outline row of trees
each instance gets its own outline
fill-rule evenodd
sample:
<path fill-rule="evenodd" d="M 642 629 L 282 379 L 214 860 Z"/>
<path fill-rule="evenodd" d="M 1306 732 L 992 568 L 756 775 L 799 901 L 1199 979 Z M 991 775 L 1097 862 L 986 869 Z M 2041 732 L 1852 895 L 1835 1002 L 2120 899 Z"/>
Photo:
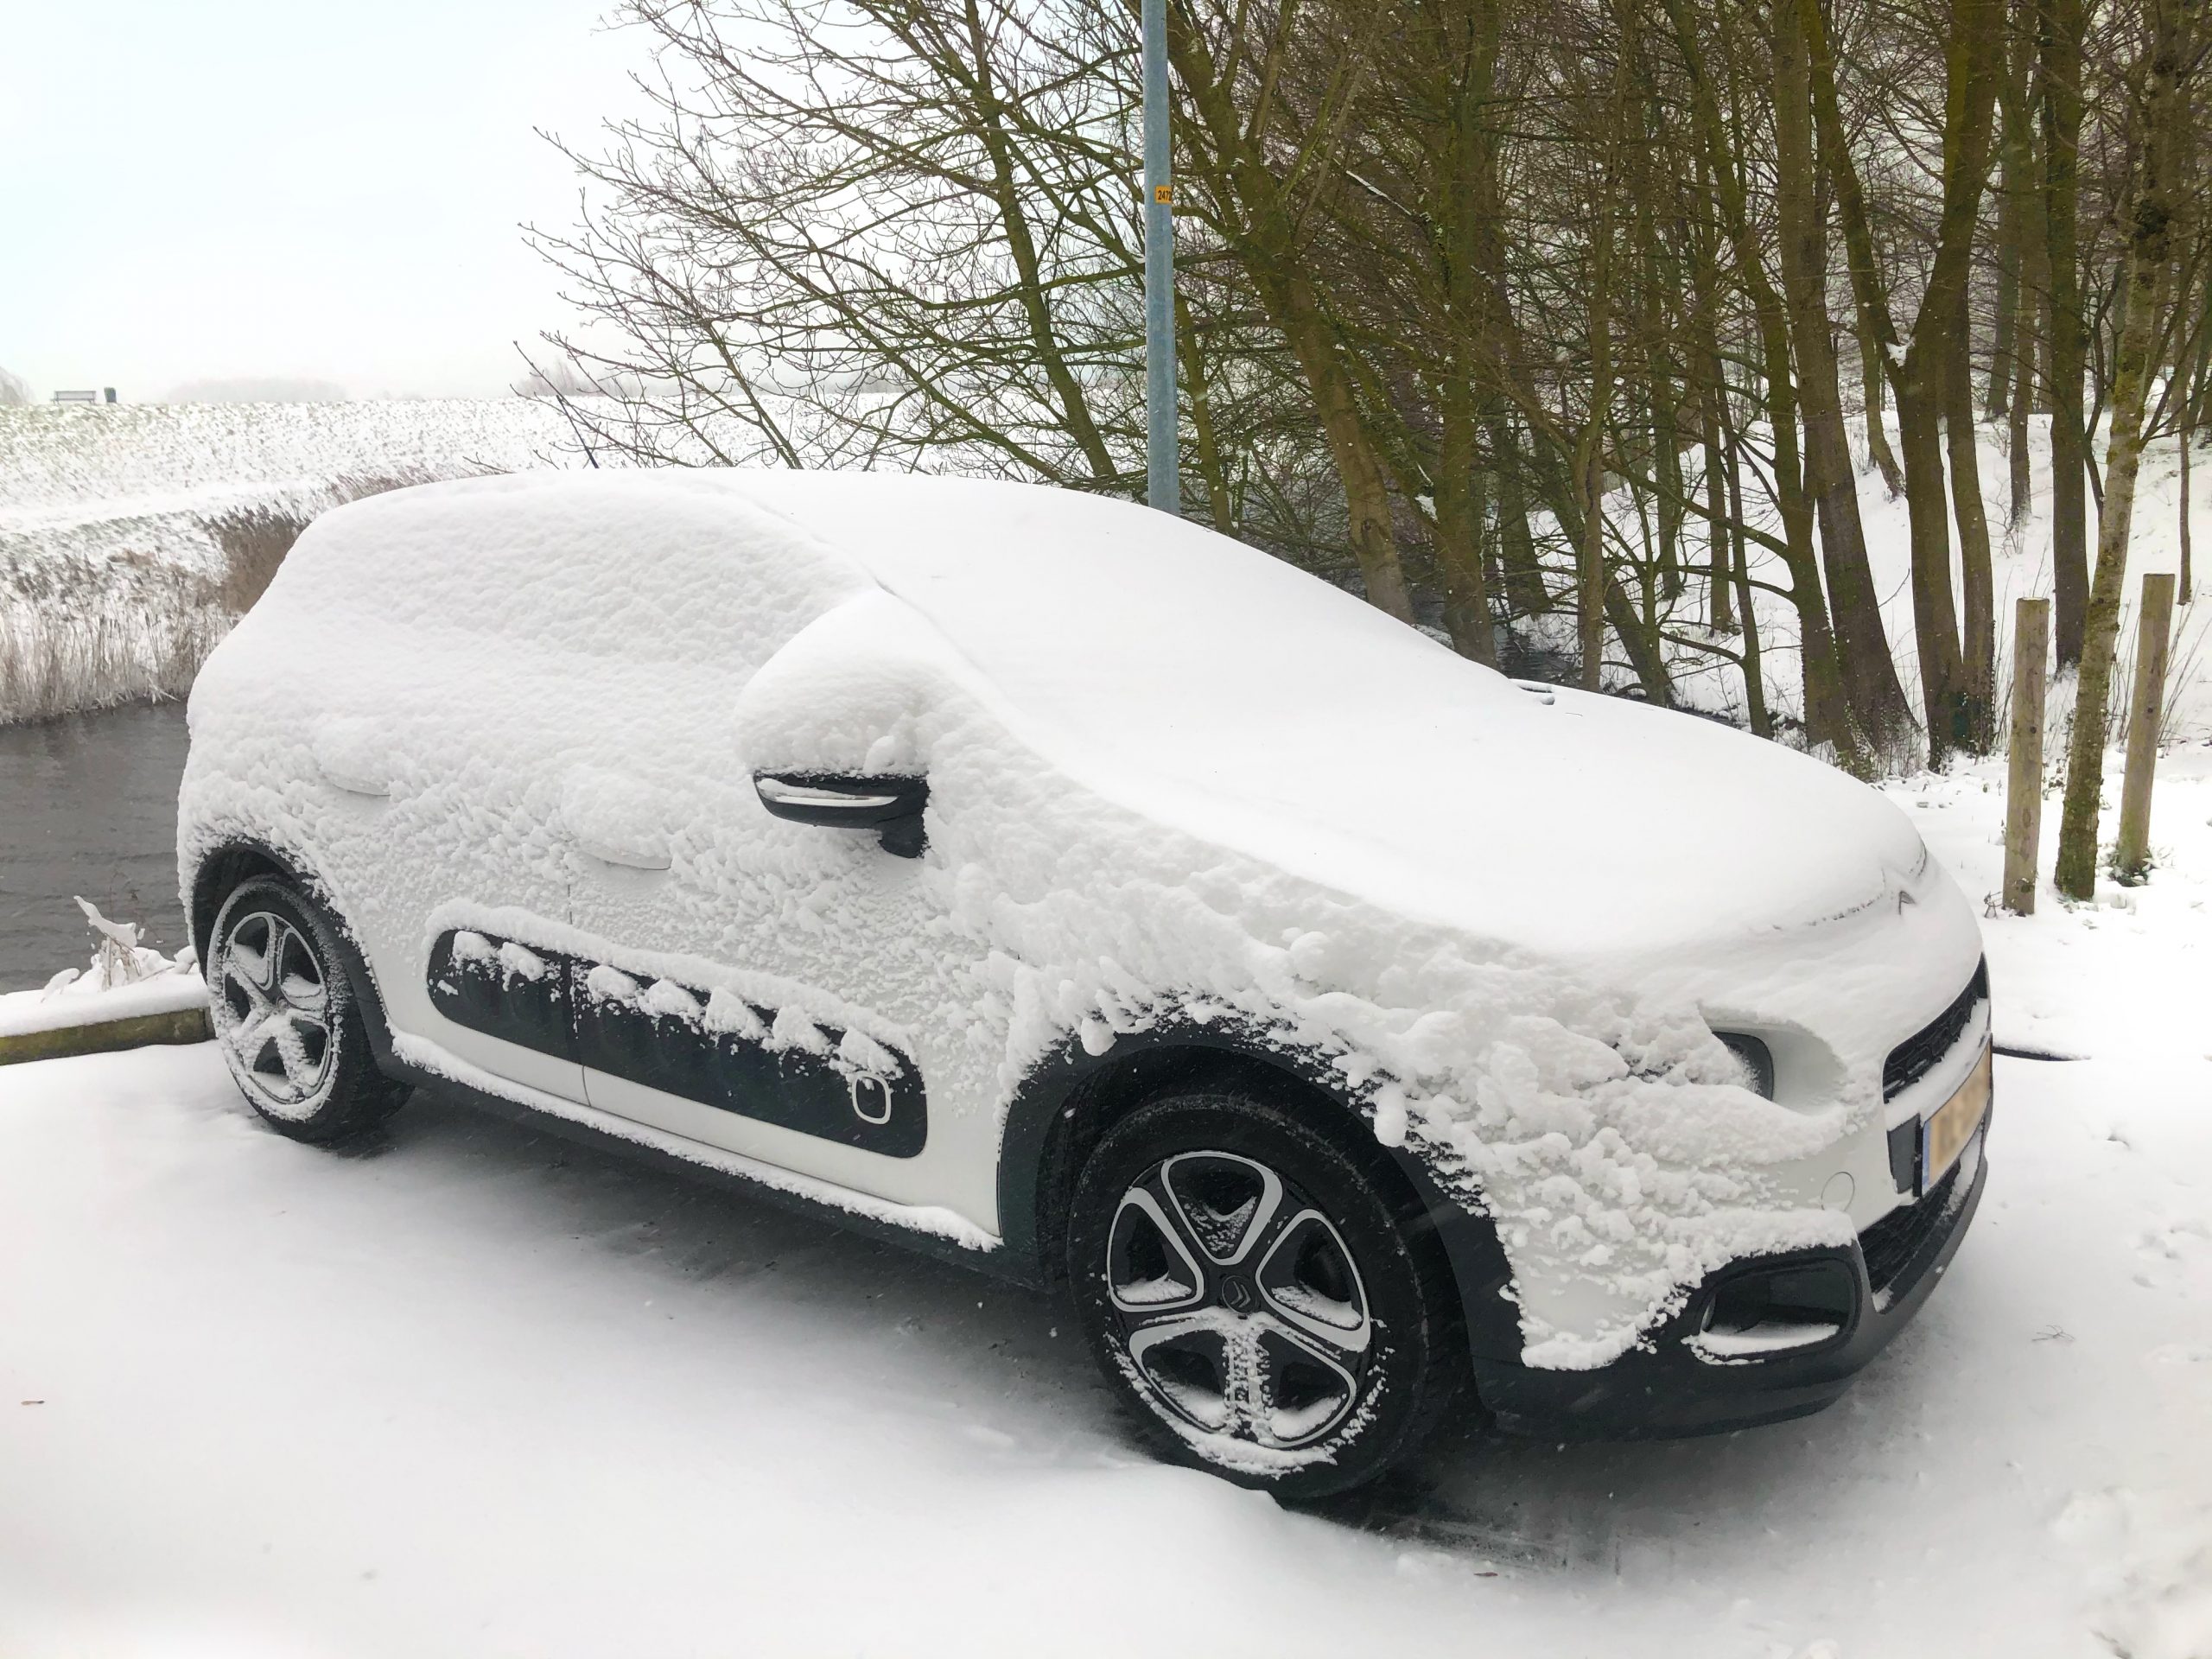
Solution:
<path fill-rule="evenodd" d="M 1771 730 L 1772 658 L 1793 653 L 1804 739 L 1860 767 L 1993 743 L 1998 635 L 1992 549 L 2047 486 L 2059 660 L 2081 668 L 2080 721 L 2101 741 L 2137 459 L 2147 438 L 2196 429 L 2212 410 L 2212 229 L 2206 199 L 2205 0 L 1171 0 L 1186 512 L 1350 584 L 1392 614 L 1433 621 L 1478 660 L 1549 648 L 1588 685 L 1624 676 L 1663 702 L 1686 664 L 1736 664 L 1753 728 Z M 578 226 L 537 235 L 585 321 L 551 345 L 604 396 L 565 398 L 585 447 L 652 461 L 961 467 L 1141 494 L 1143 418 L 1134 0 L 632 0 L 626 16 L 652 37 L 651 112 L 570 155 L 588 180 Z M 1913 685 L 1898 674 L 1860 516 L 1862 464 L 1909 504 Z M 2005 434 L 2006 480 L 1982 479 L 1976 421 Z M 2050 477 L 2031 475 L 2029 431 L 2049 421 Z M 1760 632 L 1778 602 L 1795 627 Z"/>

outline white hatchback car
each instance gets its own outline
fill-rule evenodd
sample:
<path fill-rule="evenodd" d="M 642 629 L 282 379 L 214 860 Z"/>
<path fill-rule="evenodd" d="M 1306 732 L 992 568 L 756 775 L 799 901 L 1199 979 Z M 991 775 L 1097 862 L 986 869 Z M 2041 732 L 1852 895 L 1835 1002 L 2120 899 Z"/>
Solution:
<path fill-rule="evenodd" d="M 733 1176 L 856 1224 L 1070 1295 L 1109 1376 L 1170 1454 L 1295 1496 L 1351 1487 L 1405 1456 L 1453 1408 L 1541 1435 L 1680 1433 L 1783 1419 L 1830 1402 L 1929 1293 L 1980 1196 L 1992 1050 L 1976 920 L 1900 813 L 1846 775 L 1684 715 L 1506 680 L 1261 552 L 1134 505 L 1012 484 L 852 474 L 603 472 L 486 479 L 378 496 L 321 518 L 198 680 L 181 811 L 180 874 L 225 1055 L 249 1102 L 280 1131 L 321 1141 L 369 1128 L 421 1084 Z"/>

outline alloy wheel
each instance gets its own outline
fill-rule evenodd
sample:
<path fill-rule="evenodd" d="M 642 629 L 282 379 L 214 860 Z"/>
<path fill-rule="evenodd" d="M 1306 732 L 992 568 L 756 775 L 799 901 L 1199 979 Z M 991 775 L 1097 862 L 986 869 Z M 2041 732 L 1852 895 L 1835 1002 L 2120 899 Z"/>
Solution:
<path fill-rule="evenodd" d="M 1358 1404 L 1373 1344 L 1374 1325 L 1359 1268 L 1337 1226 L 1278 1172 L 1249 1156 L 1200 1149 L 1166 1158 L 1129 1185 L 1120 1198 L 1107 1244 L 1106 1283 L 1128 1370 L 1160 1409 L 1195 1429 L 1281 1452 L 1312 1446 L 1342 1427 Z"/>
<path fill-rule="evenodd" d="M 330 985 L 325 967 L 308 938 L 290 921 L 268 910 L 254 910 L 232 921 L 218 944 L 215 980 L 217 1033 L 234 1074 L 270 1113 L 284 1116 L 307 1116 L 330 1077 L 334 1057 Z"/>

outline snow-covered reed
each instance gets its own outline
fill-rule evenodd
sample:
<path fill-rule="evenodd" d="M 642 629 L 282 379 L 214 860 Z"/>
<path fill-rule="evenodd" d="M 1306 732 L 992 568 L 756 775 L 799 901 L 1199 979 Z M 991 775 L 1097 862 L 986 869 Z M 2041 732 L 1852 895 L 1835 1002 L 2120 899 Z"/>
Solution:
<path fill-rule="evenodd" d="M 233 618 L 213 607 L 118 608 L 86 614 L 53 614 L 19 601 L 0 608 L 0 721 L 35 721 L 79 710 L 113 707 L 129 702 L 183 696 L 207 654 L 228 630 Z"/>
<path fill-rule="evenodd" d="M 0 410 L 0 724 L 184 694 L 208 652 L 266 587 L 299 532 L 321 510 L 381 490 L 439 478 L 552 463 L 562 425 L 553 410 L 520 398 L 349 404 L 50 406 Z"/>

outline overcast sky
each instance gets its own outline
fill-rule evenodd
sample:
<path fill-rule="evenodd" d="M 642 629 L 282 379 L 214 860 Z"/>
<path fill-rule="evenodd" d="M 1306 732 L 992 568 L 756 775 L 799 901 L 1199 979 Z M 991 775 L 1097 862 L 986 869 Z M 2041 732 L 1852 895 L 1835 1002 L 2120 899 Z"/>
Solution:
<path fill-rule="evenodd" d="M 296 0 L 0 0 L 8 86 L 0 99 L 0 358 L 42 398 L 56 386 L 116 385 L 125 400 L 151 400 L 194 380 L 276 378 L 329 380 L 355 396 L 496 393 L 520 372 L 511 342 L 563 320 L 550 272 L 520 242 L 518 221 L 569 222 L 575 181 L 534 126 L 582 138 L 624 99 L 626 71 L 643 65 L 641 37 L 596 27 L 612 0 L 381 0 L 373 7 Z"/>

